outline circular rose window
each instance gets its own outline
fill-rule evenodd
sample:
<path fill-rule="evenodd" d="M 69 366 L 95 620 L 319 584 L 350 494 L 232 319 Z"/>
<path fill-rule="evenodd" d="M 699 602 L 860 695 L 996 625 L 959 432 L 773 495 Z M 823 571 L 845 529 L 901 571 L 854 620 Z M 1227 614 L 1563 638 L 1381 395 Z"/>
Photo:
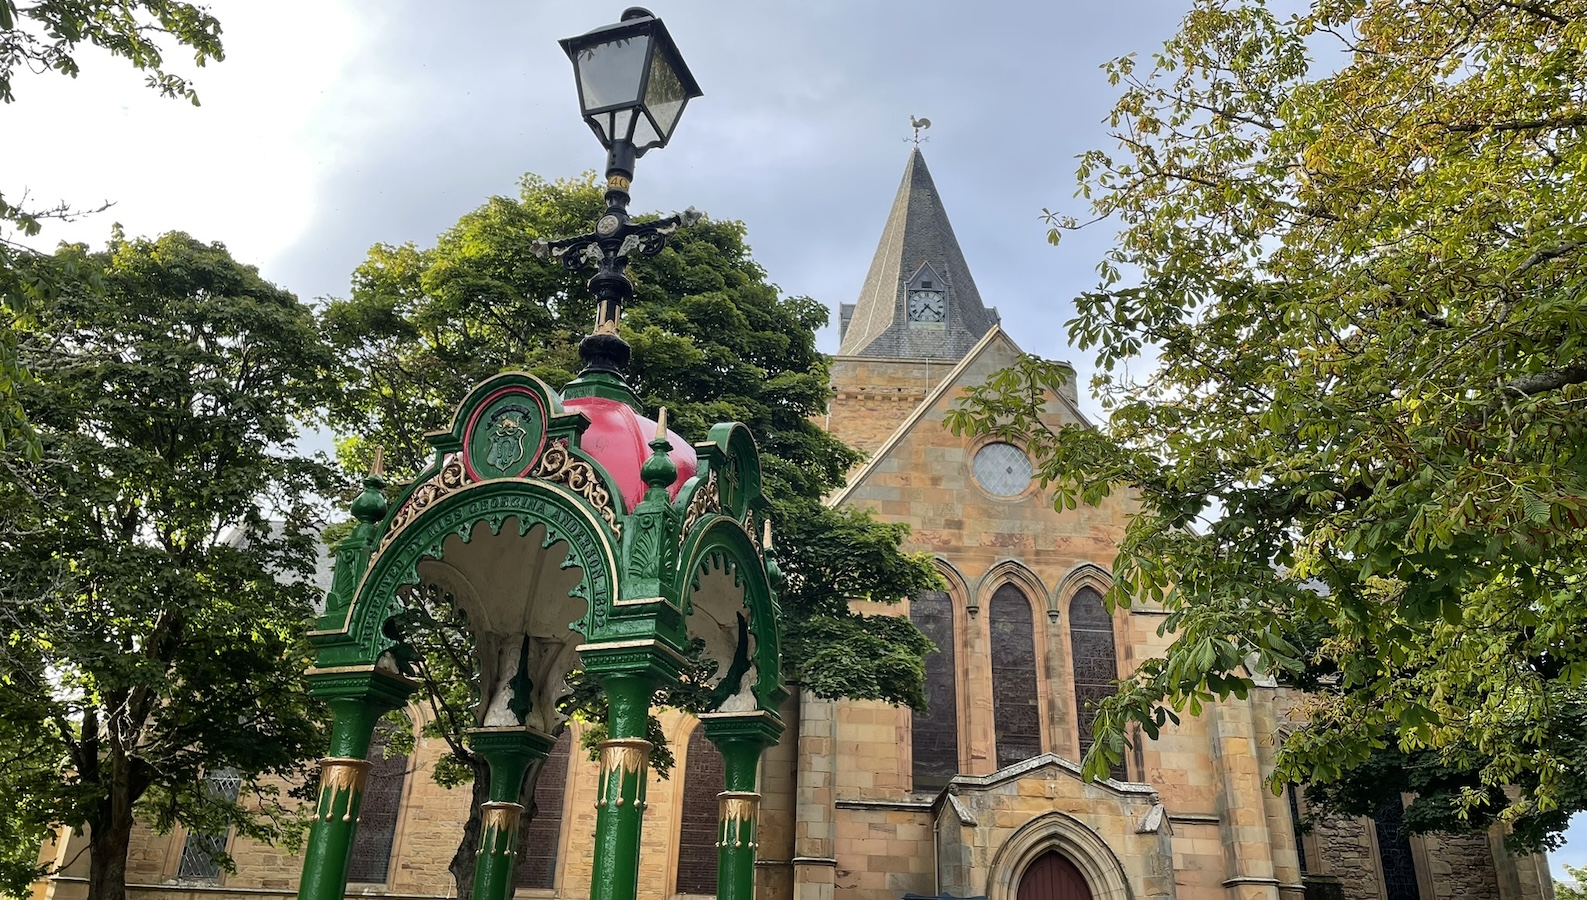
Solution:
<path fill-rule="evenodd" d="M 992 495 L 1002 497 L 1014 497 L 1024 492 L 1032 482 L 1033 471 L 1031 461 L 1022 449 L 1010 443 L 994 442 L 982 446 L 976 453 L 973 460 L 973 474 L 978 483 Z"/>

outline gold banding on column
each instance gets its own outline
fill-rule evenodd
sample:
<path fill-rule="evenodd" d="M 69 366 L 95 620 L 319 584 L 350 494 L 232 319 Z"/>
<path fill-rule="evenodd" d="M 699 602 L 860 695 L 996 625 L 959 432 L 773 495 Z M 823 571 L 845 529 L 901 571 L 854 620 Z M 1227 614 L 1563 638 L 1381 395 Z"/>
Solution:
<path fill-rule="evenodd" d="M 611 739 L 600 743 L 600 768 L 599 783 L 602 787 L 602 794 L 596 804 L 597 808 L 605 806 L 609 801 L 615 806 L 624 806 L 623 782 L 631 778 L 634 783 L 630 789 L 639 795 L 633 800 L 637 808 L 644 809 L 643 782 L 648 766 L 648 759 L 653 746 L 649 741 L 633 738 L 621 739 Z M 616 780 L 615 790 L 608 789 L 614 775 Z"/>
<path fill-rule="evenodd" d="M 327 757 L 320 760 L 321 771 L 319 817 L 326 821 L 331 821 L 338 800 L 345 794 L 346 799 L 342 821 L 353 821 L 357 797 L 362 792 L 371 763 L 364 759 L 336 757 Z"/>
<path fill-rule="evenodd" d="M 481 804 L 481 835 L 476 855 L 482 855 L 486 853 L 512 855 L 516 853 L 519 826 L 522 821 L 523 805 L 514 802 L 490 801 Z"/>
<path fill-rule="evenodd" d="M 745 837 L 749 838 L 748 847 L 755 848 L 754 831 L 761 794 L 751 792 L 739 792 L 727 791 L 719 794 L 719 839 L 717 847 L 745 847 Z"/>

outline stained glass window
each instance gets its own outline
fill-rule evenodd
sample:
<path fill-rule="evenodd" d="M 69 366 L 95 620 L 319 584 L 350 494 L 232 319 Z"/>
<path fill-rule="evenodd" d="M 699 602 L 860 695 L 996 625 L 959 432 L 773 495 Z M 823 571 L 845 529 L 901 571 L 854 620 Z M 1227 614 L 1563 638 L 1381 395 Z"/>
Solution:
<path fill-rule="evenodd" d="M 991 641 L 994 716 L 997 766 L 1002 768 L 1035 756 L 1041 752 L 1040 720 L 1032 607 L 1025 594 L 1012 584 L 1004 584 L 994 592 L 989 605 L 989 622 Z"/>
<path fill-rule="evenodd" d="M 562 815 L 571 757 L 571 729 L 565 729 L 552 748 L 541 769 L 533 799 L 533 813 L 526 827 L 522 827 L 514 879 L 516 887 L 553 889 L 562 827 Z"/>
<path fill-rule="evenodd" d="M 911 603 L 910 619 L 938 648 L 925 657 L 925 691 L 929 707 L 927 711 L 912 711 L 912 763 L 913 783 L 915 790 L 930 790 L 942 787 L 959 771 L 954 621 L 951 601 L 947 592 L 930 591 L 919 594 Z"/>
<path fill-rule="evenodd" d="M 1298 789 L 1292 784 L 1287 787 L 1288 800 L 1292 823 L 1294 842 L 1297 854 L 1300 874 L 1304 876 L 1308 875 L 1308 865 L 1304 839 L 1305 830 L 1299 804 Z"/>
<path fill-rule="evenodd" d="M 1115 692 L 1114 682 L 1119 678 L 1112 619 L 1099 592 L 1088 586 L 1077 591 L 1070 603 L 1069 621 L 1075 688 L 1075 706 L 1079 732 L 1079 742 L 1082 757 L 1094 743 L 1092 734 L 1096 705 Z M 1125 767 L 1121 764 L 1113 767 L 1111 777 L 1122 780 L 1126 778 Z"/>
<path fill-rule="evenodd" d="M 706 736 L 703 727 L 696 727 L 690 737 L 684 761 L 684 794 L 681 813 L 676 894 L 716 894 L 718 818 L 719 795 L 725 788 L 725 777 L 722 759 L 719 752 Z"/>
<path fill-rule="evenodd" d="M 1404 824 L 1404 809 L 1400 800 L 1396 798 L 1384 804 L 1374 816 L 1378 848 L 1384 879 L 1384 900 L 1419 900 L 1419 892 L 1412 851 Z"/>
<path fill-rule="evenodd" d="M 386 883 L 388 876 L 390 859 L 400 808 L 408 761 L 407 755 L 386 756 L 385 748 L 395 733 L 393 725 L 383 721 L 375 730 L 367 757 L 371 762 L 358 815 L 359 820 L 350 856 L 348 881 L 364 883 Z"/>

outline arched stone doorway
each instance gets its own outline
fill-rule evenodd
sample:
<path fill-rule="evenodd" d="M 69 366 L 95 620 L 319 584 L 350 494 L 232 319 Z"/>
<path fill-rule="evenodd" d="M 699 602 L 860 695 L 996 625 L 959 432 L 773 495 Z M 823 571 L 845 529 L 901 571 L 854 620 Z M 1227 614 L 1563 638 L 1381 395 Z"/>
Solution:
<path fill-rule="evenodd" d="M 990 900 L 1136 900 L 1118 858 L 1103 839 L 1078 819 L 1055 810 L 1034 817 L 1012 834 L 995 853 L 989 870 L 986 894 Z M 1040 883 L 1038 868 L 1053 865 L 1053 859 L 1066 866 L 1079 889 L 1060 894 L 1026 893 Z"/>
<path fill-rule="evenodd" d="M 1094 900 L 1083 873 L 1068 858 L 1055 851 L 1049 851 L 1033 861 L 1026 869 L 1021 877 L 1017 892 L 1017 900 Z"/>

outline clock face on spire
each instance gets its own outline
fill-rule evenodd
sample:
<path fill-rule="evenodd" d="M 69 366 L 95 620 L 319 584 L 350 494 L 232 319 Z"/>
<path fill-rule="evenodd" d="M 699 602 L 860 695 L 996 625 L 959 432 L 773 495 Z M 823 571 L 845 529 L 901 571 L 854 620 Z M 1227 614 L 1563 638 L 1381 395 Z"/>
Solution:
<path fill-rule="evenodd" d="M 911 290 L 908 297 L 908 317 L 911 322 L 941 323 L 945 318 L 945 298 L 943 292 L 936 290 Z"/>

